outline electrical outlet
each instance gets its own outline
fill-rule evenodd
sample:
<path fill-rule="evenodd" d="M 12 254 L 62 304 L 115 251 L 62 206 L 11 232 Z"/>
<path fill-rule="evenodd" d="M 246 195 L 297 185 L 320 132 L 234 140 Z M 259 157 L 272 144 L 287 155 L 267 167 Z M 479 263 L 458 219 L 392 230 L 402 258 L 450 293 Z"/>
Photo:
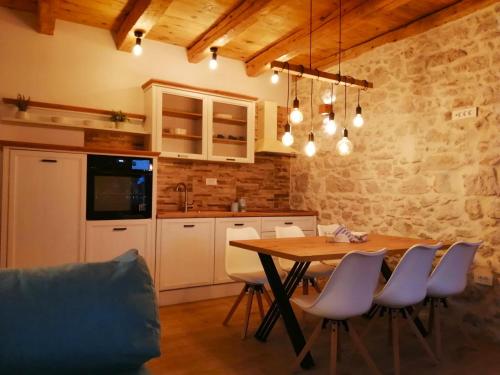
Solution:
<path fill-rule="evenodd" d="M 479 267 L 475 269 L 474 269 L 473 273 L 474 281 L 477 284 L 489 286 L 493 286 L 493 274 L 489 268 L 485 267 Z"/>
<path fill-rule="evenodd" d="M 206 178 L 206 185 L 217 185 L 217 178 Z"/>

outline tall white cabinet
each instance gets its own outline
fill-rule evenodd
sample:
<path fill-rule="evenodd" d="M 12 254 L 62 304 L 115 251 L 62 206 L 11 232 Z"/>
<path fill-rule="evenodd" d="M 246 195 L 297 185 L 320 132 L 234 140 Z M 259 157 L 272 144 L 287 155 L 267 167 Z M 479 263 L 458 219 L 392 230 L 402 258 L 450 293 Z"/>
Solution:
<path fill-rule="evenodd" d="M 6 265 L 10 268 L 25 268 L 56 265 L 84 261 L 85 227 L 85 190 L 86 160 L 84 154 L 15 149 L 9 153 L 8 172 L 8 188 L 7 213 L 6 254 Z"/>

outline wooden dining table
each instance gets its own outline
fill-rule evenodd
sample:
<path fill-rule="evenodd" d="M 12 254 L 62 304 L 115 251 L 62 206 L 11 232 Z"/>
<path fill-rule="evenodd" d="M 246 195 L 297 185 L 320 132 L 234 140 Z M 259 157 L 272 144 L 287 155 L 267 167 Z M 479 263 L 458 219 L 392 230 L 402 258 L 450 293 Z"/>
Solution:
<path fill-rule="evenodd" d="M 305 344 L 305 338 L 290 303 L 290 299 L 312 261 L 325 261 L 339 259 L 351 251 L 362 251 L 371 252 L 383 249 L 387 250 L 386 256 L 401 255 L 409 248 L 417 244 L 426 245 L 436 245 L 437 241 L 426 239 L 407 238 L 370 233 L 366 242 L 360 243 L 353 243 L 327 242 L 326 237 L 307 237 L 230 241 L 230 245 L 244 249 L 257 252 L 275 298 L 254 336 L 261 341 L 266 341 L 279 317 L 282 316 L 286 330 L 296 354 L 300 353 Z M 272 258 L 277 257 L 295 261 L 294 265 L 283 282 Z M 392 272 L 385 259 L 380 270 L 386 281 L 391 276 Z M 304 368 L 311 368 L 314 364 L 312 356 L 309 352 L 300 364 Z M 425 335 L 423 324 L 417 319 L 415 323 Z"/>

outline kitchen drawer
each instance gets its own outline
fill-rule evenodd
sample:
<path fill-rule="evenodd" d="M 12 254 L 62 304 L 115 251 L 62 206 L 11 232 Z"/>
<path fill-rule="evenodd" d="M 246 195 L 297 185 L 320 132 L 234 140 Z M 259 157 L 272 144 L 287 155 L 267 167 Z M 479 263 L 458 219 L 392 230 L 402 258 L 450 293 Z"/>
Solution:
<path fill-rule="evenodd" d="M 287 226 L 297 226 L 304 231 L 316 231 L 315 224 L 316 226 L 316 218 L 313 216 L 296 216 L 292 217 L 270 217 L 262 218 L 262 232 L 275 232 L 275 227 L 280 226 L 282 227 Z"/>
<path fill-rule="evenodd" d="M 224 283 L 233 281 L 227 276 L 225 269 L 225 259 L 226 237 L 226 232 L 228 228 L 238 228 L 253 227 L 260 236 L 261 230 L 261 218 L 257 217 L 252 217 L 250 218 L 216 218 L 215 241 L 214 266 L 214 283 Z"/>

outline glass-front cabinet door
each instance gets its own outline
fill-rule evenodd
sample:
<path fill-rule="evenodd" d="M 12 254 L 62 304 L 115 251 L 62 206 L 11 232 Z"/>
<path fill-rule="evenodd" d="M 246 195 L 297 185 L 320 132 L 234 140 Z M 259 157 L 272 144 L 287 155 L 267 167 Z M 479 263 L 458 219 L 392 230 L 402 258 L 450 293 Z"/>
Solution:
<path fill-rule="evenodd" d="M 164 88 L 158 96 L 161 103 L 158 103 L 157 110 L 162 112 L 156 117 L 161 120 L 161 137 L 158 133 L 158 140 L 160 143 L 158 148 L 161 152 L 161 156 L 169 157 L 195 159 L 207 159 L 207 147 L 206 136 L 207 132 L 206 97 L 200 94 L 172 89 Z"/>
<path fill-rule="evenodd" d="M 208 104 L 208 118 L 210 123 L 208 126 L 208 159 L 211 160 L 243 163 L 241 162 L 254 163 L 254 103 L 240 100 L 235 100 L 227 98 L 211 97 Z"/>

